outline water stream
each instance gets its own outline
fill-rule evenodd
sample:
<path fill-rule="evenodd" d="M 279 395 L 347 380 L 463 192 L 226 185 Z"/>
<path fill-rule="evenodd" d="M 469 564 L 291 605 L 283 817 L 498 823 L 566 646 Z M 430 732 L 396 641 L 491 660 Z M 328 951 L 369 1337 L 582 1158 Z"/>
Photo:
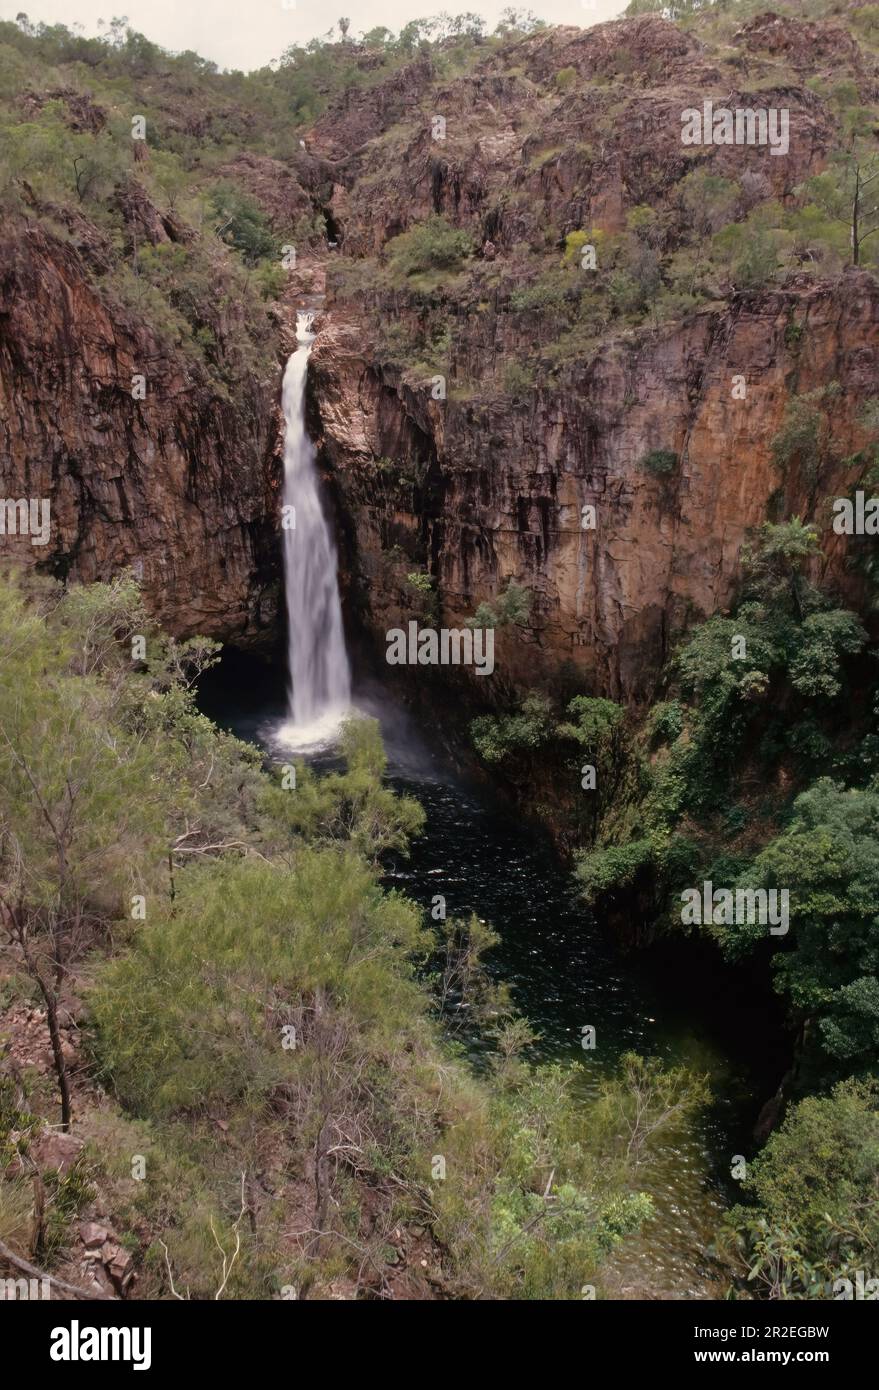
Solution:
<path fill-rule="evenodd" d="M 387 880 L 429 909 L 434 894 L 445 896 L 449 915 L 468 916 L 472 912 L 491 923 L 502 939 L 490 958 L 494 972 L 510 984 L 515 1004 L 539 1036 L 535 1059 L 575 1061 L 581 1069 L 581 1087 L 586 1104 L 627 1049 L 709 1075 L 714 1099 L 707 1112 L 666 1132 L 639 1173 L 636 1185 L 652 1197 L 655 1214 L 637 1237 L 626 1241 L 605 1267 L 603 1291 L 609 1297 L 708 1298 L 722 1296 L 723 1276 L 707 1252 L 730 1193 L 726 1178 L 732 1154 L 748 1143 L 747 1124 L 752 1081 L 748 1060 L 729 1056 L 722 1033 L 706 1016 L 707 997 L 696 1007 L 671 979 L 652 978 L 648 962 L 626 954 L 580 901 L 550 845 L 455 779 L 429 778 L 391 761 L 394 786 L 416 797 L 428 813 L 425 834 L 413 845 L 410 858 L 393 864 Z M 583 1025 L 596 1027 L 596 1049 L 582 1050 Z"/>

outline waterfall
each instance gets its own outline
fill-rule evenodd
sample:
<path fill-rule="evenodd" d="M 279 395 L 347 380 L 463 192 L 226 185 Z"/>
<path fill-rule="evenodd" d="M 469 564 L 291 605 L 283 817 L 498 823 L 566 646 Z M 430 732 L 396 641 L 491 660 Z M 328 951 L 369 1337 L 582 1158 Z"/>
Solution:
<path fill-rule="evenodd" d="M 309 746 L 330 740 L 350 707 L 351 678 L 343 631 L 335 546 L 320 501 L 315 451 L 305 427 L 305 398 L 308 361 L 314 336 L 311 330 L 313 313 L 297 314 L 297 348 L 289 358 L 283 378 L 282 405 L 285 423 L 284 448 L 284 482 L 285 528 L 283 532 L 285 589 L 288 618 L 289 721 L 280 732 L 281 739 L 290 746 Z"/>

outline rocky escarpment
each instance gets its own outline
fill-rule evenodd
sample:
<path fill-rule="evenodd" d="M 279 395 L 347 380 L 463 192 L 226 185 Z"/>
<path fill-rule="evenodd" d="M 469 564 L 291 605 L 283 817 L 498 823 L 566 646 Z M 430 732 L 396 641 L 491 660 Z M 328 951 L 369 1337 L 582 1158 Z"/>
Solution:
<path fill-rule="evenodd" d="M 88 581 L 108 578 L 128 565 L 140 576 L 151 611 L 170 632 L 184 636 L 199 632 L 250 646 L 271 640 L 277 617 L 279 565 L 276 516 L 275 412 L 280 380 L 279 369 L 261 379 L 240 371 L 232 393 L 210 378 L 200 364 L 153 333 L 142 314 L 99 291 L 89 270 L 108 268 L 112 254 L 93 227 L 82 218 L 67 241 L 40 226 L 10 220 L 3 229 L 0 260 L 0 491 L 5 498 L 46 498 L 51 502 L 51 530 L 47 546 L 32 546 L 30 536 L 3 536 L 3 554 L 62 577 Z M 218 340 L 233 344 L 244 329 L 234 305 L 230 305 L 216 323 Z"/>
<path fill-rule="evenodd" d="M 488 698 L 568 673 L 594 692 L 635 699 L 649 694 L 673 643 L 689 623 L 728 604 L 736 585 L 741 544 L 762 521 L 800 515 L 820 528 L 823 570 L 850 599 L 856 588 L 842 539 L 830 530 L 827 497 L 851 487 L 859 477 L 862 404 L 879 389 L 879 298 L 874 275 L 854 269 L 824 276 L 792 244 L 786 271 L 754 290 L 716 276 L 703 301 L 672 317 L 616 322 L 570 343 L 565 356 L 511 389 L 501 379 L 553 336 L 552 314 L 522 311 L 515 294 L 559 272 L 566 234 L 586 226 L 594 238 L 621 233 L 633 208 L 654 214 L 649 251 L 670 264 L 687 237 L 683 179 L 695 170 L 738 184 L 744 208 L 790 202 L 805 178 L 825 168 L 838 118 L 803 80 L 803 74 L 848 75 L 868 100 L 876 89 L 876 62 L 847 35 L 837 44 L 834 26 L 771 16 L 748 22 L 720 57 L 693 34 L 652 15 L 584 30 L 542 32 L 480 60 L 465 75 L 423 87 L 406 117 L 376 130 L 381 108 L 373 92 L 339 112 L 349 143 L 359 128 L 364 143 L 338 165 L 333 205 L 346 255 L 382 266 L 389 239 L 434 213 L 470 234 L 476 253 L 464 271 L 396 283 L 330 270 L 331 294 L 312 357 L 316 426 L 341 503 L 349 597 L 381 652 L 387 629 L 425 612 L 424 589 L 409 579 L 414 570 L 432 581 L 443 623 L 460 624 L 514 580 L 533 597 L 528 624 L 500 632 L 499 680 L 470 684 Z M 790 111 L 790 150 L 784 159 L 763 148 L 682 146 L 680 112 L 709 96 L 728 105 L 785 105 Z M 794 398 L 826 391 L 821 407 L 831 444 L 817 471 L 796 455 L 782 465 L 771 445 Z M 314 143 L 332 155 L 333 109 L 316 126 Z M 709 209 L 698 209 L 704 246 L 718 229 Z M 432 112 L 448 114 L 443 140 L 432 138 Z M 656 452 L 664 459 L 660 476 L 648 464 Z M 437 372 L 447 396 L 436 398 Z"/>
<path fill-rule="evenodd" d="M 853 271 L 837 283 L 792 285 L 776 294 L 737 298 L 723 309 L 696 313 L 686 323 L 608 344 L 554 390 L 535 390 L 523 403 L 432 400 L 429 386 L 409 387 L 364 351 L 364 324 L 330 322 L 314 347 L 313 360 L 325 452 L 355 526 L 352 538 L 359 591 L 368 596 L 368 618 L 377 639 L 418 607 L 406 573 L 422 565 L 435 575 L 446 621 L 459 624 L 514 579 L 532 590 L 529 626 L 513 639 L 502 635 L 505 673 L 516 686 L 547 677 L 568 662 L 597 690 L 624 698 L 647 693 L 675 638 L 692 619 L 726 605 L 738 576 L 739 550 L 748 532 L 770 514 L 815 516 L 825 524 L 823 565 L 851 595 L 855 580 L 844 564 L 844 539 L 832 533 L 818 495 L 847 488 L 855 475 L 851 459 L 862 439 L 851 408 L 874 392 L 879 374 L 879 289 L 871 276 Z M 818 480 L 796 466 L 784 477 L 773 460 L 771 445 L 792 392 L 807 394 L 835 380 L 842 389 L 829 405 L 836 459 Z M 458 353 L 486 366 L 505 351 L 503 336 L 473 326 L 459 326 Z M 654 478 L 639 462 L 650 449 L 666 449 L 679 460 L 670 477 Z M 583 529 L 583 506 L 595 507 L 596 528 Z M 744 378 L 745 399 L 734 392 L 734 378 Z"/>
<path fill-rule="evenodd" d="M 733 178 L 747 171 L 758 196 L 784 197 L 821 162 L 831 144 L 836 121 L 831 110 L 786 63 L 792 53 L 805 59 L 808 76 L 853 77 L 868 98 L 877 88 L 876 60 L 866 61 L 848 34 L 844 48 L 834 48 L 833 26 L 815 24 L 806 35 L 795 21 L 781 19 L 769 30 L 753 24 L 741 32 L 739 49 L 720 54 L 689 32 L 654 14 L 583 29 L 560 27 L 542 31 L 478 58 L 470 71 L 450 79 L 415 63 L 393 79 L 395 92 L 405 85 L 409 98 L 403 118 L 392 100 L 383 106 L 373 89 L 333 104 L 307 139 L 307 146 L 336 157 L 336 186 L 331 204 L 344 232 L 344 250 L 357 256 L 379 251 L 390 236 L 434 212 L 512 252 L 525 247 L 537 252 L 568 231 L 589 225 L 616 232 L 634 205 L 669 206 L 669 241 L 684 214 L 674 186 L 696 166 Z M 790 111 L 790 147 L 784 159 L 770 157 L 769 150 L 717 145 L 688 148 L 681 143 L 681 111 L 706 99 L 731 107 L 784 107 Z M 442 117 L 442 139 L 436 139 L 435 117 Z M 783 36 L 784 65 L 775 57 Z"/>
<path fill-rule="evenodd" d="M 825 567 L 846 591 L 855 586 L 841 540 L 827 526 L 826 497 L 856 481 L 860 405 L 879 391 L 875 276 L 823 258 L 805 232 L 781 233 L 774 272 L 750 289 L 711 255 L 716 235 L 747 227 L 742 243 L 760 239 L 759 218 L 793 216 L 808 176 L 827 168 L 853 99 L 868 105 L 879 96 L 879 63 L 841 16 L 832 21 L 757 14 L 716 32 L 647 15 L 581 30 L 572 26 L 430 49 L 402 62 L 350 45 L 339 50 L 352 69 L 316 120 L 266 153 L 258 147 L 261 109 L 219 75 L 204 80 L 237 135 L 210 169 L 260 207 L 272 234 L 252 256 L 296 242 L 299 267 L 255 329 L 223 276 L 215 234 L 239 214 L 183 217 L 143 141 L 107 192 L 118 232 L 108 237 L 104 211 L 87 218 L 88 198 L 6 221 L 0 277 L 0 488 L 7 497 L 50 497 L 53 527 L 46 550 L 6 536 L 3 550 L 57 574 L 93 580 L 134 564 L 162 625 L 178 634 L 202 631 L 248 647 L 271 641 L 278 629 L 278 398 L 290 316 L 298 306 L 322 307 L 312 359 L 311 422 L 336 504 L 349 630 L 365 632 L 380 659 L 387 629 L 412 616 L 459 624 L 515 580 L 532 598 L 528 621 L 499 632 L 498 680 L 475 684 L 488 697 L 568 671 L 581 686 L 624 698 L 646 695 L 676 636 L 690 621 L 729 602 L 743 539 L 767 516 L 799 515 L 820 525 Z M 782 159 L 765 148 L 681 144 L 681 110 L 707 99 L 732 106 L 783 106 L 790 114 L 790 148 Z M 835 385 L 821 406 L 832 445 L 817 472 L 796 457 L 781 470 L 771 444 L 793 399 Z M 392 270 L 394 237 L 435 217 L 470 240 L 464 263 L 421 276 Z M 106 89 L 94 101 L 53 81 L 21 99 L 28 120 L 61 101 L 70 131 L 99 139 L 119 116 Z M 151 121 L 193 161 L 214 127 L 192 103 L 170 98 L 155 75 Z M 191 341 L 171 343 L 148 313 L 153 285 L 185 309 Z M 600 245 L 594 287 L 581 294 L 565 238 L 586 232 Z M 135 279 L 145 246 L 153 254 L 148 287 Z M 135 269 L 124 303 L 113 279 Z M 617 308 L 635 290 L 636 310 Z"/>

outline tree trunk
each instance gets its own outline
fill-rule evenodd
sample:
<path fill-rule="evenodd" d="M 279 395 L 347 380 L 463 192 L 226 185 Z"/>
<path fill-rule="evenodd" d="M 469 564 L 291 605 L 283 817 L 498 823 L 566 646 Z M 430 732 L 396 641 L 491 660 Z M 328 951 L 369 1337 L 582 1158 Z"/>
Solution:
<path fill-rule="evenodd" d="M 64 1058 L 57 1012 L 58 996 L 48 985 L 30 949 L 26 928 L 17 914 L 13 918 L 16 937 L 24 958 L 30 976 L 37 984 L 46 1006 L 48 1025 L 61 1101 L 61 1128 L 65 1131 L 69 1130 L 71 1119 L 71 1102 L 66 1063 Z"/>
<path fill-rule="evenodd" d="M 69 1131 L 71 1120 L 71 1101 L 67 1068 L 63 1053 L 57 1010 L 57 999 L 53 992 L 47 988 L 40 975 L 38 981 L 47 1008 L 47 1019 L 53 1054 L 54 1063 L 59 1086 L 61 1105 L 61 1130 Z"/>
<path fill-rule="evenodd" d="M 42 1259 L 45 1253 L 46 1218 L 45 1213 L 45 1187 L 40 1174 L 35 1170 L 32 1175 L 32 1179 L 34 1194 L 34 1206 L 30 1245 L 31 1254 L 37 1259 Z"/>

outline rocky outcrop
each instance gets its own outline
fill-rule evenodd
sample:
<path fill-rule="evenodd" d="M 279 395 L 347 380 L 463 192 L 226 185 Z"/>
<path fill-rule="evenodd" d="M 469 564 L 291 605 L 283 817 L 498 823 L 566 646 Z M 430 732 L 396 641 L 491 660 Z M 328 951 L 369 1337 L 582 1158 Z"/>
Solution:
<path fill-rule="evenodd" d="M 29 536 L 2 536 L 2 553 L 61 577 L 89 581 L 108 578 L 127 565 L 140 575 L 151 611 L 168 630 L 179 635 L 206 633 L 247 646 L 271 641 L 277 620 L 279 561 L 276 523 L 278 466 L 274 453 L 280 370 L 264 380 L 241 376 L 233 397 L 220 391 L 197 362 L 158 338 L 135 311 L 100 293 L 87 270 L 102 263 L 100 240 L 93 238 L 80 249 L 36 225 L 10 221 L 0 235 L 0 495 L 51 500 L 51 533 L 47 547 L 34 547 Z M 231 305 L 224 326 L 230 341 L 241 326 Z M 145 377 L 143 400 L 132 389 L 136 375 Z M 156 240 L 169 231 L 157 221 Z"/>
<path fill-rule="evenodd" d="M 432 400 L 429 382 L 413 387 L 371 355 L 366 323 L 330 318 L 311 354 L 325 453 L 349 517 L 349 569 L 367 621 L 380 644 L 388 628 L 417 613 L 418 598 L 406 574 L 421 567 L 435 575 L 444 623 L 458 625 L 514 578 L 534 595 L 526 630 L 501 637 L 501 675 L 518 686 L 537 684 L 569 664 L 590 690 L 625 698 L 648 693 L 673 641 L 688 623 L 727 604 L 737 578 L 739 550 L 749 531 L 772 513 L 816 518 L 823 529 L 824 567 L 851 596 L 855 582 L 844 562 L 843 540 L 831 531 L 818 499 L 852 483 L 851 456 L 862 442 L 856 412 L 879 382 L 879 290 L 872 276 L 853 270 L 832 285 L 804 281 L 772 294 L 735 297 L 729 305 L 697 312 L 680 324 L 607 342 L 553 390 L 534 390 L 524 399 Z M 828 404 L 834 448 L 820 481 L 792 468 L 785 477 L 773 461 L 771 443 L 793 392 L 806 393 L 836 381 L 841 390 Z M 505 349 L 503 324 L 492 319 L 485 327 L 458 324 L 457 360 L 487 375 Z M 668 476 L 653 476 L 643 462 L 651 450 L 665 450 L 677 460 Z M 583 506 L 595 507 L 596 529 L 583 529 Z M 744 378 L 745 399 L 733 392 L 734 378 Z"/>
<path fill-rule="evenodd" d="M 444 55 L 443 45 L 398 66 L 361 51 L 357 81 L 337 87 L 325 110 L 282 160 L 245 148 L 259 112 L 240 108 L 230 126 L 244 145 L 216 168 L 259 204 L 280 241 L 295 230 L 299 263 L 271 328 L 278 366 L 291 346 L 290 317 L 298 305 L 321 310 L 312 362 L 311 421 L 336 507 L 350 629 L 365 628 L 377 653 L 388 627 L 428 611 L 458 625 L 513 579 L 533 595 L 529 623 L 500 635 L 499 672 L 488 697 L 570 671 L 581 685 L 624 698 L 645 695 L 677 634 L 692 620 L 729 602 L 742 539 L 769 514 L 816 517 L 823 526 L 825 564 L 845 590 L 853 586 L 840 544 L 818 513 L 821 498 L 852 483 L 860 403 L 877 392 L 877 294 L 872 275 L 851 270 L 835 280 L 799 273 L 811 253 L 798 242 L 781 286 L 747 294 L 712 271 L 706 294 L 671 313 L 618 320 L 593 305 L 567 344 L 552 338 L 551 314 L 515 310 L 514 295 L 558 274 L 567 234 L 585 228 L 623 239 L 633 207 L 654 215 L 644 252 L 671 282 L 681 251 L 698 259 L 688 219 L 703 241 L 770 198 L 784 205 L 839 140 L 839 110 L 817 90 L 845 78 L 867 101 L 877 88 L 877 59 L 838 23 L 766 15 L 748 20 L 728 45 L 650 14 L 585 30 L 564 26 Z M 247 647 L 272 640 L 278 628 L 279 367 L 209 374 L 195 354 L 170 347 L 104 285 L 118 268 L 119 245 L 73 206 L 47 210 L 53 222 L 9 224 L 0 252 L 0 488 L 7 497 L 51 498 L 52 538 L 43 552 L 25 538 L 3 537 L 3 549 L 59 575 L 91 580 L 134 564 L 156 616 L 172 633 L 204 632 Z M 765 148 L 681 144 L 681 111 L 708 98 L 731 105 L 782 105 L 790 111 L 790 151 L 782 160 Z M 469 234 L 474 250 L 461 277 L 437 276 L 415 289 L 379 278 L 391 238 L 435 213 Z M 770 445 L 792 396 L 834 383 L 839 393 L 826 403 L 833 448 L 818 478 L 777 470 Z M 115 187 L 128 264 L 148 245 L 161 257 L 185 257 L 192 233 L 175 213 L 159 212 L 133 175 Z M 220 297 L 204 330 L 223 356 L 244 333 L 232 296 Z M 685 199 L 688 174 L 710 172 L 737 202 L 714 215 Z M 527 359 L 535 343 L 556 350 L 552 368 L 513 390 L 502 378 Z M 321 221 L 350 278 L 332 278 L 324 307 Z M 220 121 L 232 91 L 222 79 L 204 122 Z M 99 117 L 66 94 L 66 107 L 78 130 Z M 656 477 L 645 462 L 654 450 L 672 462 Z M 188 112 L 186 138 L 202 132 L 202 116 Z M 434 397 L 430 373 L 441 371 L 448 393 Z M 143 400 L 131 394 L 136 373 L 147 378 Z M 390 350 L 395 332 L 418 349 Z M 445 342 L 431 367 L 436 328 Z"/>
<path fill-rule="evenodd" d="M 279 231 L 290 235 L 301 219 L 313 214 L 313 202 L 304 189 L 295 170 L 275 159 L 262 155 L 242 153 L 222 168 L 223 175 L 238 184 L 254 197 Z"/>
<path fill-rule="evenodd" d="M 777 197 L 786 197 L 803 178 L 820 167 L 832 140 L 835 117 L 804 81 L 790 82 L 784 67 L 764 67 L 758 58 L 726 55 L 723 63 L 694 36 L 651 14 L 582 30 L 567 26 L 540 31 L 483 58 L 465 75 L 424 85 L 400 116 L 395 100 L 380 101 L 384 87 L 369 91 L 368 118 L 352 121 L 349 96 L 330 108 L 317 127 L 320 150 L 337 156 L 337 207 L 348 254 L 375 254 L 394 234 L 436 212 L 507 249 L 545 249 L 548 230 L 561 234 L 591 224 L 612 232 L 623 226 L 626 210 L 641 203 L 660 208 L 686 173 L 703 166 L 722 177 L 735 178 L 742 174 L 742 149 L 731 146 L 684 147 L 681 142 L 681 111 L 709 100 L 728 107 L 783 106 L 790 114 L 790 150 L 784 159 L 773 158 L 767 148 L 749 150 L 747 168 Z M 812 43 L 811 75 L 851 76 L 870 94 L 876 81 L 876 61 L 868 65 L 850 36 L 834 58 L 827 24 L 815 25 L 823 39 Z M 405 77 L 411 85 L 415 75 L 409 67 L 394 79 L 394 96 Z M 680 223 L 681 209 L 672 203 L 669 222 Z M 438 140 L 433 123 L 438 115 L 445 122 Z M 329 140 L 322 132 L 345 132 Z"/>
<path fill-rule="evenodd" d="M 876 81 L 876 63 L 846 31 L 838 43 L 834 24 L 758 16 L 736 36 L 741 49 L 721 50 L 654 14 L 594 27 L 543 30 L 479 57 L 460 76 L 435 78 L 402 118 L 391 100 L 347 98 L 321 119 L 321 132 L 361 108 L 370 114 L 345 139 L 364 141 L 338 162 L 333 204 L 346 257 L 382 265 L 389 239 L 434 213 L 469 233 L 475 253 L 461 275 L 438 274 L 410 290 L 405 280 L 334 279 L 312 356 L 314 423 L 337 494 L 349 603 L 382 649 L 387 629 L 424 612 L 424 576 L 432 577 L 443 623 L 459 625 L 514 580 L 533 595 L 528 625 L 498 634 L 500 680 L 474 684 L 486 699 L 571 672 L 582 687 L 624 699 L 647 696 L 674 641 L 688 624 L 730 602 L 737 579 L 739 551 L 749 532 L 769 517 L 814 519 L 822 532 L 823 566 L 850 599 L 856 586 L 840 538 L 829 529 L 826 498 L 855 482 L 864 434 L 858 422 L 862 402 L 879 391 L 879 298 L 873 275 L 851 269 L 833 278 L 799 272 L 811 251 L 790 254 L 788 274 L 759 292 L 744 291 L 717 275 L 704 302 L 667 319 L 582 335 L 520 389 L 505 389 L 502 378 L 552 335 L 551 314 L 514 312 L 513 292 L 557 277 L 567 233 L 587 227 L 608 238 L 623 233 L 633 207 L 655 217 L 647 254 L 669 257 L 692 245 L 682 188 L 688 174 L 702 170 L 738 192 L 738 219 L 763 200 L 789 201 L 806 178 L 822 170 L 838 136 L 837 115 L 805 80 L 850 78 L 868 98 Z M 790 148 L 783 159 L 760 147 L 681 143 L 681 112 L 708 99 L 730 107 L 783 106 L 790 114 Z M 780 470 L 771 447 L 792 398 L 835 383 L 839 391 L 825 403 L 832 446 L 815 477 L 795 462 Z M 723 222 L 697 210 L 705 247 Z M 431 335 L 439 325 L 446 340 L 431 369 Z M 441 371 L 447 398 L 434 399 L 431 371 Z M 658 450 L 666 462 L 657 476 L 648 460 Z"/>
<path fill-rule="evenodd" d="M 355 151 L 410 113 L 414 105 L 421 99 L 433 76 L 432 64 L 427 57 L 421 57 L 379 83 L 348 88 L 332 104 L 328 112 L 316 122 L 305 141 L 308 151 L 331 160 L 343 161 Z"/>
<path fill-rule="evenodd" d="M 768 11 L 749 19 L 734 36 L 734 40 L 753 53 L 763 52 L 783 57 L 800 72 L 810 72 L 820 62 L 845 63 L 862 78 L 866 70 L 860 48 L 854 38 L 842 25 L 831 22 L 803 20 Z"/>

